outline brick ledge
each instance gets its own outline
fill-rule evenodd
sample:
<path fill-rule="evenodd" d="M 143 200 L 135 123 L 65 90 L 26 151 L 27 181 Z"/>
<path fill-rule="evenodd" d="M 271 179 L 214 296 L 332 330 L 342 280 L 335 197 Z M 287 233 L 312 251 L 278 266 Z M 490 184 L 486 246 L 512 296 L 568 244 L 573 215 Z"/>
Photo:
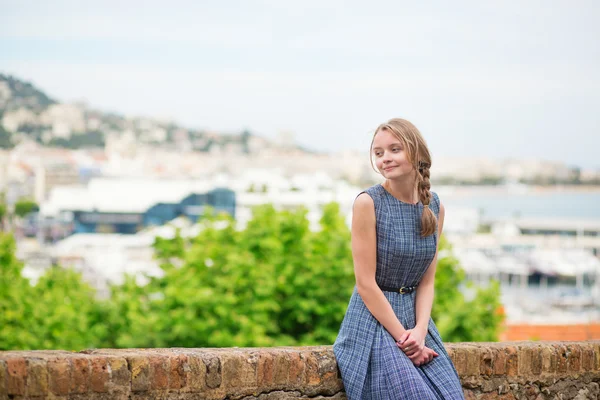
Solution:
<path fill-rule="evenodd" d="M 343 388 L 331 346 L 304 347 L 192 349 L 187 348 L 153 349 L 92 349 L 79 352 L 57 351 L 12 351 L 0 352 L 0 399 L 52 398 L 57 399 L 290 399 L 308 398 L 345 399 Z M 467 399 L 515 399 L 576 398 L 598 398 L 600 394 L 600 341 L 579 342 L 513 342 L 491 343 L 454 343 L 445 345 L 460 375 Z"/>

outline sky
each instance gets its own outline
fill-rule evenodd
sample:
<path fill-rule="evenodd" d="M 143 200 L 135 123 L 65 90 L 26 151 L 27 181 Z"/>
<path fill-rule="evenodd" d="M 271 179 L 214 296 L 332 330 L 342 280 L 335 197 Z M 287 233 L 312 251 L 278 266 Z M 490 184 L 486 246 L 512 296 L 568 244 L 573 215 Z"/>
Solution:
<path fill-rule="evenodd" d="M 367 150 L 375 127 L 394 116 L 408 119 L 420 129 L 434 157 L 533 158 L 559 161 L 582 167 L 600 168 L 600 23 L 600 3 L 596 1 L 513 0 L 499 1 L 353 1 L 327 0 L 167 1 L 14 1 L 0 0 L 0 72 L 29 81 L 60 101 L 85 100 L 93 108 L 125 114 L 170 118 L 187 127 L 232 133 L 246 129 L 271 139 L 283 132 L 292 133 L 299 144 L 318 151 Z"/>

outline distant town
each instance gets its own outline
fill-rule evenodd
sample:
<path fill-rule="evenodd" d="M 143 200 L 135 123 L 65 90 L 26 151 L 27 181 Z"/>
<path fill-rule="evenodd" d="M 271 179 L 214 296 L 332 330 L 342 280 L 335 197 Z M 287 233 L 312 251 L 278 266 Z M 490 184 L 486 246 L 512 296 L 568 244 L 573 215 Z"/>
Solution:
<path fill-rule="evenodd" d="M 0 191 L 10 182 L 24 184 L 19 194 L 32 197 L 39 202 L 43 201 L 55 183 L 66 184 L 81 183 L 81 171 L 86 171 L 84 179 L 96 174 L 115 176 L 182 177 L 199 178 L 221 172 L 236 174 L 251 167 L 280 169 L 284 175 L 324 172 L 332 177 L 362 187 L 379 181 L 380 177 L 371 169 L 367 151 L 345 151 L 338 153 L 325 153 L 303 148 L 294 143 L 294 135 L 284 131 L 276 139 L 267 139 L 248 131 L 230 133 L 185 128 L 174 122 L 148 117 L 130 117 L 96 110 L 83 103 L 60 103 L 31 84 L 14 77 L 0 74 Z M 434 158 L 431 174 L 433 184 L 472 185 L 495 185 L 521 183 L 536 185 L 600 185 L 600 169 L 586 169 L 550 160 L 514 159 L 454 158 L 441 156 Z M 35 181 L 32 175 L 45 174 L 45 187 L 34 189 L 23 180 Z"/>

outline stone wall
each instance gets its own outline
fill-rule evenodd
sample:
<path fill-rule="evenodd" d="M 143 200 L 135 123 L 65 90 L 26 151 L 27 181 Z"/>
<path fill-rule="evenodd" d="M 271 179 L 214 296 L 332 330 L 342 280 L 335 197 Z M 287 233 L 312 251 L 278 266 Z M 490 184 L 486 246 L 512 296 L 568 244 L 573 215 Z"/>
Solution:
<path fill-rule="evenodd" d="M 330 346 L 319 347 L 192 349 L 181 348 L 157 349 L 87 350 L 79 353 L 63 351 L 36 351 L 0 352 L 0 399 L 230 399 L 346 399 L 335 360 Z M 580 342 L 538 342 L 474 343 L 447 344 L 447 348 L 460 375 L 467 399 L 600 399 L 600 341 Z"/>

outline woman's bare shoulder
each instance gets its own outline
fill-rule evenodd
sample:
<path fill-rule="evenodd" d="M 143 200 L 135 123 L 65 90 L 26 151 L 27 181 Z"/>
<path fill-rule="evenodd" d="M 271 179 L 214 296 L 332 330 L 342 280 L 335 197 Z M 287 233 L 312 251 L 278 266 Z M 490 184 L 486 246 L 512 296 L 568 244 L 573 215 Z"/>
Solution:
<path fill-rule="evenodd" d="M 366 192 L 361 192 L 356 198 L 354 202 L 353 211 L 353 216 L 355 220 L 360 219 L 369 220 L 374 219 L 375 209 L 374 201 L 372 197 Z"/>
<path fill-rule="evenodd" d="M 373 199 L 370 194 L 365 191 L 359 193 L 355 199 L 354 203 L 354 207 L 355 211 L 358 208 L 362 209 L 369 208 L 374 208 L 374 203 Z"/>

